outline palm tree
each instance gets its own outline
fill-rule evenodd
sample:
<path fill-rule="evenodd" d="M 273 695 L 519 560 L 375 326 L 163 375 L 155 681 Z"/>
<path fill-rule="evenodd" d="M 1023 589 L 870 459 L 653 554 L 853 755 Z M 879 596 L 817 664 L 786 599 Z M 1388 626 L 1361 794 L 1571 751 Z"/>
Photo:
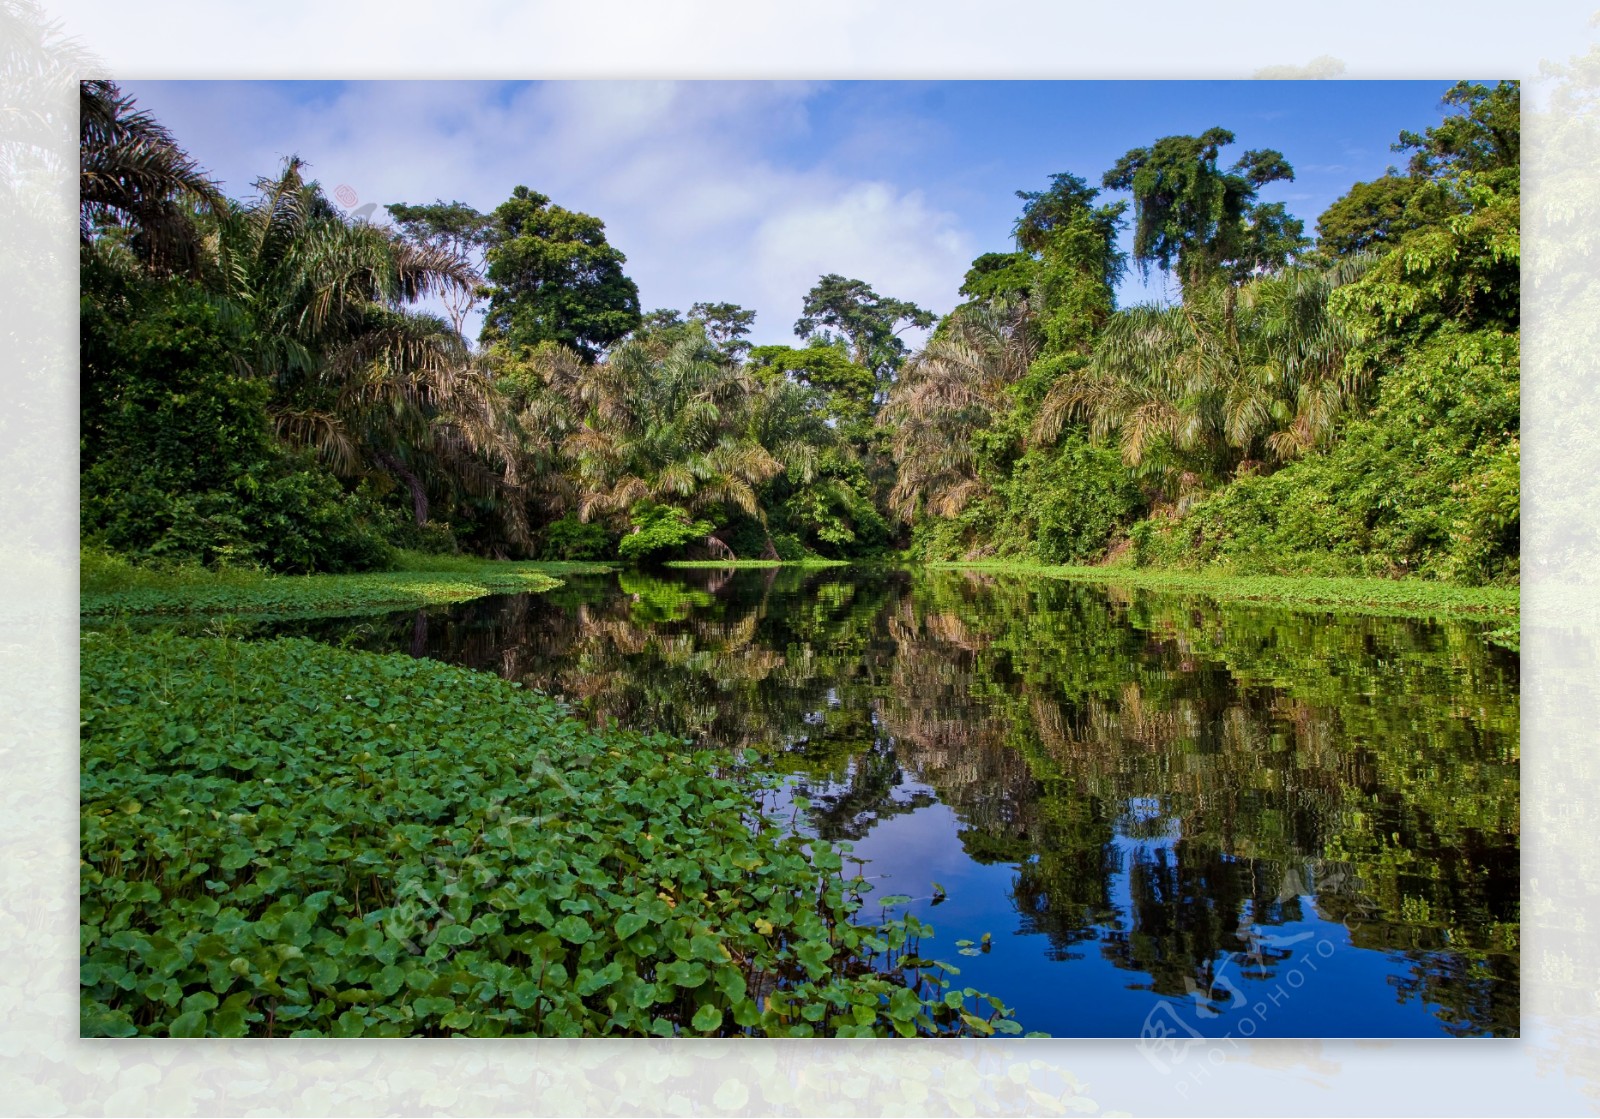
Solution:
<path fill-rule="evenodd" d="M 108 80 L 91 80 L 80 82 L 80 240 L 86 245 L 107 228 L 127 229 L 135 256 L 147 267 L 159 272 L 192 271 L 199 261 L 199 246 L 194 220 L 196 207 L 220 213 L 227 205 L 218 188 L 176 142 L 171 133 L 144 111 L 135 111 L 133 99 Z"/>
<path fill-rule="evenodd" d="M 441 317 L 412 310 L 410 304 L 447 290 L 471 290 L 480 280 L 466 260 L 444 249 L 411 243 L 383 227 L 347 220 L 303 174 L 303 162 L 290 157 L 278 178 L 257 180 L 257 199 L 220 215 L 210 241 L 218 282 L 231 304 L 250 316 L 257 345 L 246 361 L 251 371 L 274 382 L 273 412 L 280 434 L 294 443 L 312 447 L 343 477 L 385 473 L 410 490 L 417 524 L 428 522 L 431 487 L 497 504 L 511 542 L 527 541 L 526 521 L 518 488 L 519 459 L 513 426 L 458 332 Z"/>
<path fill-rule="evenodd" d="M 758 519 L 763 517 L 756 489 L 784 466 L 749 430 L 748 418 L 758 387 L 748 371 L 729 362 L 700 334 L 693 334 L 672 345 L 659 359 L 644 345 L 630 340 L 613 349 L 604 361 L 591 366 L 576 360 L 551 360 L 545 368 L 547 398 L 524 415 L 531 427 L 548 426 L 565 433 L 560 446 L 571 466 L 580 516 L 623 514 L 644 499 L 694 512 L 733 508 Z"/>
<path fill-rule="evenodd" d="M 992 425 L 1010 406 L 1005 391 L 1023 377 L 1038 354 L 1034 303 L 1024 299 L 1008 309 L 984 305 L 963 307 L 946 319 L 925 347 L 908 362 L 892 390 L 881 421 L 890 429 L 897 476 L 888 501 L 895 512 L 908 521 L 923 509 L 939 516 L 953 516 L 988 488 L 979 475 L 972 435 Z"/>
<path fill-rule="evenodd" d="M 1345 356 L 1355 339 L 1327 304 L 1330 292 L 1360 275 L 1369 262 L 1355 257 L 1326 271 L 1299 267 L 1256 279 L 1236 289 L 1227 284 L 1194 285 L 1177 306 L 1140 305 L 1119 312 L 1110 320 L 1086 367 L 1057 381 L 1044 401 L 1032 434 L 1051 441 L 1069 419 L 1084 420 L 1095 438 L 1117 440 L 1125 463 L 1157 478 L 1168 488 L 1188 489 L 1285 460 L 1325 444 L 1364 384 L 1359 373 L 1346 367 Z"/>

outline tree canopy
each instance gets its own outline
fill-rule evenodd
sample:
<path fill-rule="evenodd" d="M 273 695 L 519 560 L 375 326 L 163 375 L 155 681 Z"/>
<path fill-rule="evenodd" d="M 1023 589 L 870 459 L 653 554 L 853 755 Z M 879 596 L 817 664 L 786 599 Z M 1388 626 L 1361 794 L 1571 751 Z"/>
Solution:
<path fill-rule="evenodd" d="M 1069 563 L 1130 554 L 1136 562 L 1248 562 L 1274 569 L 1435 575 L 1475 581 L 1515 578 L 1519 284 L 1519 92 L 1515 83 L 1450 86 L 1438 121 L 1397 137 L 1408 167 L 1352 187 L 1320 215 L 1314 252 L 1297 217 L 1261 192 L 1294 177 L 1287 155 L 1260 147 L 1226 159 L 1235 134 L 1220 127 L 1131 147 L 1093 185 L 1078 168 L 1019 191 L 1011 244 L 975 256 L 945 316 L 843 273 L 822 274 L 803 296 L 796 345 L 752 345 L 757 311 L 723 299 L 646 313 L 600 218 L 566 209 L 523 185 L 489 214 L 459 201 L 388 205 L 389 225 L 354 219 L 332 204 L 296 158 L 242 199 L 225 199 L 168 132 L 109 83 L 85 83 L 82 164 L 86 531 L 146 555 L 252 556 L 286 570 L 365 562 L 385 541 L 515 555 L 654 559 L 687 554 L 849 557 L 895 551 L 925 559 L 1008 554 Z M 1176 274 L 1178 299 L 1119 307 L 1115 291 L 1129 264 Z M 209 424 L 238 465 L 220 474 L 183 452 Z M 279 530 L 238 511 L 245 494 L 270 494 Z M 480 299 L 488 303 L 477 349 L 462 334 Z M 308 546 L 313 522 L 327 525 L 328 549 Z"/>
<path fill-rule="evenodd" d="M 589 361 L 637 327 L 641 320 L 637 286 L 622 271 L 626 256 L 607 242 L 601 219 L 554 205 L 549 197 L 518 185 L 510 198 L 493 212 L 486 253 L 489 303 L 481 338 L 486 343 L 504 341 L 514 347 L 533 347 L 547 341 L 569 346 Z"/>
<path fill-rule="evenodd" d="M 417 245 L 453 254 L 474 267 L 481 267 L 482 254 L 491 242 L 494 225 L 491 218 L 458 201 L 448 203 L 438 200 L 430 204 L 413 205 L 398 203 L 385 206 L 403 237 Z M 464 333 L 466 315 L 481 297 L 481 287 L 475 286 L 470 289 L 453 288 L 442 294 L 454 328 L 459 333 Z"/>
<path fill-rule="evenodd" d="M 197 265 L 200 253 L 194 220 L 194 206 L 217 212 L 227 204 L 218 188 L 164 127 L 109 80 L 91 80 L 80 83 L 80 239 L 85 243 L 113 227 L 126 232 L 134 252 L 145 266 L 159 272 L 193 270 Z"/>
<path fill-rule="evenodd" d="M 1441 101 L 1449 111 L 1441 122 L 1419 133 L 1403 130 L 1393 150 L 1412 152 L 1408 170 L 1414 176 L 1435 178 L 1459 174 L 1517 170 L 1520 165 L 1520 129 L 1521 123 L 1520 82 L 1502 80 L 1492 88 L 1462 80 L 1450 88 Z"/>
<path fill-rule="evenodd" d="M 848 344 L 852 362 L 871 371 L 878 382 L 877 401 L 881 402 L 896 371 L 909 351 L 900 335 L 906 328 L 930 328 L 936 323 L 937 315 L 908 301 L 878 295 L 866 281 L 846 278 L 836 273 L 822 276 L 804 297 L 802 317 L 795 322 L 794 334 L 808 340 L 829 331 L 836 332 Z"/>
<path fill-rule="evenodd" d="M 1317 222 L 1318 247 L 1326 255 L 1335 257 L 1380 250 L 1392 246 L 1404 232 L 1426 222 L 1424 217 L 1407 215 L 1423 184 L 1410 176 L 1386 175 L 1375 180 L 1356 184 L 1322 213 Z"/>
<path fill-rule="evenodd" d="M 1179 135 L 1160 138 L 1152 146 L 1130 149 L 1102 178 L 1105 188 L 1132 192 L 1135 216 L 1133 257 L 1143 271 L 1154 265 L 1177 274 L 1185 288 L 1215 279 L 1240 280 L 1261 269 L 1283 266 L 1305 246 L 1303 223 L 1289 215 L 1282 204 L 1258 204 L 1259 189 L 1268 183 L 1293 180 L 1293 171 L 1283 154 L 1271 149 L 1248 150 L 1226 171 L 1219 165 L 1220 149 L 1236 142 L 1233 132 L 1218 127 L 1196 136 Z"/>

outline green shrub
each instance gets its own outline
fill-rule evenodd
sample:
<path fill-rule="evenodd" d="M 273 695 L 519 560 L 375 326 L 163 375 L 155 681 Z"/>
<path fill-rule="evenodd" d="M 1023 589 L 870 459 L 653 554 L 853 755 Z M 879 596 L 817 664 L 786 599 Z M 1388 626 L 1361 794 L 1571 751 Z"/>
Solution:
<path fill-rule="evenodd" d="M 1016 464 L 1002 493 L 1006 508 L 1002 535 L 1014 538 L 1024 551 L 1044 563 L 1061 564 L 1089 562 L 1103 555 L 1114 534 L 1126 525 L 1143 504 L 1142 495 L 1114 450 L 1093 445 L 1082 435 L 1069 434 L 1057 448 L 1029 450 Z"/>
<path fill-rule="evenodd" d="M 171 564 L 252 565 L 280 572 L 351 571 L 383 566 L 389 551 L 370 508 L 350 494 L 310 456 L 288 452 L 273 437 L 266 409 L 268 385 L 239 375 L 237 356 L 245 344 L 236 326 L 196 289 L 175 285 L 155 289 L 121 318 L 85 300 L 81 518 L 84 540 L 127 554 Z"/>
<path fill-rule="evenodd" d="M 606 558 L 613 555 L 617 540 L 616 535 L 599 522 L 582 522 L 576 514 L 568 514 L 546 525 L 543 530 L 538 556 L 543 560 L 593 560 Z"/>
<path fill-rule="evenodd" d="M 782 502 L 774 519 L 774 543 L 778 534 L 789 535 L 801 541 L 802 555 L 816 553 L 833 559 L 874 554 L 882 550 L 889 540 L 889 524 L 873 503 L 868 482 L 859 464 L 840 465 L 837 454 L 832 453 L 824 459 L 824 472 L 809 483 L 795 485 L 792 492 Z"/>
<path fill-rule="evenodd" d="M 771 541 L 779 559 L 786 562 L 798 562 L 804 560 L 811 555 L 800 538 L 792 533 L 776 532 L 771 535 Z"/>
<path fill-rule="evenodd" d="M 692 521 L 686 511 L 675 506 L 658 504 L 647 500 L 635 504 L 630 514 L 633 531 L 623 536 L 618 545 L 618 557 L 629 560 L 637 560 L 681 549 L 685 544 L 709 535 L 715 527 L 708 521 Z"/>
<path fill-rule="evenodd" d="M 1055 447 L 1035 447 L 1004 466 L 990 469 L 992 488 L 974 498 L 954 517 L 921 516 L 912 526 L 911 555 L 925 561 L 1014 557 L 1052 564 L 1088 563 L 1103 555 L 1115 534 L 1131 520 L 1143 505 L 1143 495 L 1114 450 L 1092 445 L 1082 434 L 1071 432 Z"/>
<path fill-rule="evenodd" d="M 1468 584 L 1514 581 L 1519 569 L 1520 534 L 1517 337 L 1488 330 L 1465 333 L 1446 328 L 1410 352 L 1403 364 L 1385 373 L 1372 414 L 1350 423 L 1330 451 L 1295 461 L 1270 475 L 1239 478 L 1196 504 L 1180 520 L 1142 522 L 1129 533 L 1137 563 L 1156 566 L 1222 565 L 1241 573 L 1316 575 L 1417 575 Z"/>

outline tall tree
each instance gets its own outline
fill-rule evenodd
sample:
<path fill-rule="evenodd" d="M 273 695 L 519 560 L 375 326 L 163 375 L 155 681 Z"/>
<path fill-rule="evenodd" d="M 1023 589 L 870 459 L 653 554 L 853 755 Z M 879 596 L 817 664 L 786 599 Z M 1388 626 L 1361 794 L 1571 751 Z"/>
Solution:
<path fill-rule="evenodd" d="M 1016 192 L 1024 207 L 1012 229 L 1018 251 L 1010 253 L 987 253 L 973 260 L 959 291 L 974 301 L 1013 304 L 1038 291 L 1042 297 L 1035 308 L 1043 312 L 1064 310 L 1069 303 L 1082 309 L 1083 297 L 1092 288 L 1102 294 L 1089 300 L 1111 310 L 1115 285 L 1126 269 L 1126 255 L 1116 246 L 1127 204 L 1095 205 L 1100 192 L 1073 173 L 1053 174 L 1049 190 Z M 1077 325 L 1055 333 L 1078 333 Z"/>
<path fill-rule="evenodd" d="M 1396 152 L 1411 152 L 1405 176 L 1392 169 L 1381 178 L 1356 184 L 1325 211 L 1318 220 L 1319 254 L 1330 259 L 1364 251 L 1383 251 L 1395 246 L 1406 233 L 1436 224 L 1474 205 L 1462 192 L 1464 174 L 1502 190 L 1512 186 L 1517 179 L 1520 159 L 1520 84 L 1506 80 L 1491 87 L 1459 81 L 1441 99 L 1448 113 L 1442 122 L 1419 133 L 1403 130 L 1393 148 Z"/>
<path fill-rule="evenodd" d="M 1135 214 L 1133 257 L 1146 274 L 1151 264 L 1176 273 L 1185 290 L 1219 279 L 1238 283 L 1259 270 L 1281 267 L 1304 248 L 1303 223 L 1287 214 L 1282 205 L 1257 203 L 1259 188 L 1271 182 L 1293 180 L 1293 170 L 1280 152 L 1270 149 L 1248 150 L 1226 171 L 1218 164 L 1220 149 L 1235 142 L 1233 132 L 1214 127 L 1198 136 L 1168 136 L 1147 148 L 1130 149 L 1103 177 L 1105 188 L 1132 192 Z"/>
<path fill-rule="evenodd" d="M 948 317 L 933 338 L 905 367 L 904 375 L 895 383 L 882 418 L 891 432 L 897 478 L 888 500 L 893 511 L 908 521 L 925 509 L 939 516 L 953 516 L 986 489 L 979 473 L 974 434 L 993 425 L 1013 403 L 1005 391 L 1024 377 L 1039 352 L 1032 305 L 1024 303 L 1003 310 L 997 305 L 966 307 Z"/>
<path fill-rule="evenodd" d="M 1054 376 L 1086 355 L 1094 338 L 1114 311 L 1116 284 L 1126 271 L 1126 255 L 1117 244 L 1127 203 L 1097 204 L 1100 193 L 1075 174 L 1054 174 L 1050 191 L 1017 193 L 1025 205 L 1014 229 L 1018 247 L 1037 256 L 1036 311 L 1046 375 Z"/>
<path fill-rule="evenodd" d="M 476 270 L 481 270 L 481 255 L 491 242 L 493 220 L 462 202 L 437 200 L 430 204 L 390 204 L 386 208 L 405 238 L 415 244 L 434 250 L 452 253 Z M 482 296 L 481 288 L 475 284 L 472 288 L 451 286 L 444 291 L 441 296 L 455 330 L 464 336 L 466 317 Z"/>
<path fill-rule="evenodd" d="M 1415 177 L 1386 174 L 1378 179 L 1357 183 L 1327 208 L 1317 220 L 1318 247 L 1321 257 L 1336 258 L 1362 252 L 1381 251 L 1393 246 L 1402 234 L 1427 222 L 1428 216 L 1408 212 L 1425 184 Z"/>
<path fill-rule="evenodd" d="M 899 335 L 908 328 L 927 328 L 934 325 L 937 315 L 910 302 L 878 295 L 866 282 L 833 274 L 823 275 L 804 298 L 802 317 L 795 322 L 795 334 L 805 340 L 831 330 L 842 336 L 850 348 L 852 362 L 873 372 L 877 385 L 875 404 L 885 400 L 895 374 L 909 352 Z"/>
<path fill-rule="evenodd" d="M 1493 88 L 1460 80 L 1441 99 L 1446 108 L 1460 110 L 1448 114 L 1443 121 L 1419 134 L 1404 130 L 1393 147 L 1395 151 L 1411 151 L 1409 170 L 1413 176 L 1439 178 L 1467 172 L 1516 171 L 1520 165 L 1520 82 L 1502 80 Z"/>
<path fill-rule="evenodd" d="M 959 292 L 975 303 L 1002 302 L 1010 303 L 1029 296 L 1037 279 L 1035 258 L 1030 252 L 1019 251 L 1007 253 L 985 253 L 974 259 L 964 277 Z"/>
<path fill-rule="evenodd" d="M 704 336 L 725 359 L 736 364 L 744 360 L 751 347 L 746 340 L 757 313 L 728 302 L 716 303 L 697 302 L 691 306 L 687 319 L 679 310 L 672 308 L 658 308 L 643 315 L 638 326 L 630 335 L 630 340 L 642 342 L 653 348 L 658 358 L 663 357 L 674 346 L 692 335 Z"/>
<path fill-rule="evenodd" d="M 835 423 L 848 428 L 869 418 L 877 383 L 871 371 L 851 360 L 843 345 L 826 343 L 816 336 L 812 345 L 801 348 L 778 345 L 755 347 L 749 353 L 749 365 L 752 370 L 782 377 L 822 393 L 823 406 Z"/>
<path fill-rule="evenodd" d="M 503 340 L 515 347 L 533 347 L 548 340 L 572 348 L 589 362 L 641 324 L 637 286 L 621 270 L 627 258 L 607 242 L 601 219 L 553 205 L 549 197 L 518 185 L 510 199 L 495 210 L 486 257 L 490 286 L 489 305 L 480 340 L 487 343 Z"/>
<path fill-rule="evenodd" d="M 725 302 L 712 303 L 698 302 L 690 307 L 689 318 L 702 323 L 707 336 L 717 348 L 731 359 L 737 361 L 742 360 L 751 347 L 744 339 L 749 335 L 757 313 L 733 303 Z"/>

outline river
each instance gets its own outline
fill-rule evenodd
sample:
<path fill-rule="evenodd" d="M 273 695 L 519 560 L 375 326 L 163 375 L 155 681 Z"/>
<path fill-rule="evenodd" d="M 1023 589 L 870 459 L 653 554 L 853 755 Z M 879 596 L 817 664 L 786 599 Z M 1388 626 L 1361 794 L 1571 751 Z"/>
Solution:
<path fill-rule="evenodd" d="M 1001 997 L 1025 1028 L 1061 1036 L 1141 1036 L 1168 1044 L 1197 1036 L 1282 1037 L 1516 1036 L 1519 1028 L 1519 657 L 1484 641 L 1480 625 L 1302 610 L 997 574 L 863 568 L 678 571 L 571 577 L 553 594 L 498 596 L 420 613 L 277 627 L 364 649 L 410 652 L 496 673 L 566 698 L 583 718 L 674 732 L 720 748 L 755 750 L 788 779 L 766 806 L 808 832 L 851 844 L 849 866 L 936 930 L 922 952 L 960 968 L 959 982 Z"/>

